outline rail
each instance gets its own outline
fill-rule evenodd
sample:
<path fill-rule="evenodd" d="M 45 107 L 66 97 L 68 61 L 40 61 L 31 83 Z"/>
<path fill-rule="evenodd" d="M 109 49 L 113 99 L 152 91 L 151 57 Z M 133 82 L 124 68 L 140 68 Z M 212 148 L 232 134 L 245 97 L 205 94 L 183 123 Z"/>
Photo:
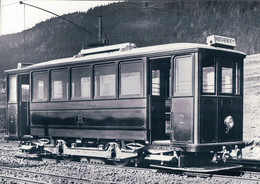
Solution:
<path fill-rule="evenodd" d="M 53 183 L 55 180 L 55 183 L 119 183 L 117 182 L 111 181 L 107 181 L 91 179 L 85 179 L 73 177 L 62 175 L 57 175 L 48 173 L 44 173 L 32 171 L 30 171 L 23 169 L 12 168 L 8 167 L 0 166 L 0 178 L 4 178 L 19 181 L 24 181 L 27 183 Z"/>
<path fill-rule="evenodd" d="M 260 160 L 254 159 L 246 159 L 240 158 L 242 159 L 229 159 L 228 158 L 227 163 L 239 164 L 242 165 L 247 168 L 251 168 L 250 167 L 257 169 L 257 167 L 260 172 Z"/>
<path fill-rule="evenodd" d="M 128 173 L 136 173 L 137 170 L 142 170 L 143 175 L 148 172 L 156 174 L 161 173 L 169 173 L 172 177 L 177 176 L 186 178 L 188 180 L 192 180 L 195 175 L 198 180 L 205 181 L 201 178 L 207 178 L 206 181 L 212 181 L 213 183 L 218 182 L 229 182 L 234 183 L 238 182 L 243 183 L 260 183 L 260 172 L 251 172 L 240 170 L 229 172 L 230 171 L 224 172 L 211 174 L 188 172 L 178 172 L 174 171 L 168 172 L 164 169 L 156 168 L 158 169 L 147 168 L 125 167 L 118 167 L 113 165 L 109 165 L 105 164 L 105 165 L 87 163 L 75 162 L 71 161 L 69 162 L 64 160 L 60 160 L 61 164 L 59 167 L 62 169 L 63 165 L 66 170 L 66 165 L 73 162 L 74 167 L 78 165 L 83 168 L 86 168 L 83 166 L 91 166 L 89 165 L 95 166 L 92 168 L 100 167 L 100 169 L 106 173 L 106 170 L 108 170 L 122 173 L 116 170 L 130 171 Z M 5 179 L 9 181 L 20 181 L 24 183 L 54 183 L 52 182 L 61 183 L 73 183 L 71 182 L 78 183 L 117 183 L 121 180 L 110 179 L 113 181 L 91 179 L 87 178 L 87 179 L 83 178 L 52 174 L 53 173 L 43 173 L 40 171 L 37 172 L 33 171 L 29 171 L 27 166 L 27 169 L 15 168 L 11 168 L 4 166 L 0 168 L 0 178 Z M 56 163 L 56 159 L 45 159 L 45 163 L 50 161 L 47 165 L 54 163 Z M 176 177 L 175 180 L 180 182 L 184 180 L 177 178 Z M 109 176 L 114 176 L 113 174 L 109 174 Z M 10 172 L 13 175 L 9 175 Z M 42 181 L 41 178 L 45 178 Z M 40 161 L 37 163 L 41 163 Z"/>

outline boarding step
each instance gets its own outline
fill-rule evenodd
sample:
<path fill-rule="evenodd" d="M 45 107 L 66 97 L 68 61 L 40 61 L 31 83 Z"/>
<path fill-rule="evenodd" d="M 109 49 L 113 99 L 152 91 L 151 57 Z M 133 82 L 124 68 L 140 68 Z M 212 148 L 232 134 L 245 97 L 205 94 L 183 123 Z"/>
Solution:
<path fill-rule="evenodd" d="M 149 155 L 145 157 L 145 160 L 156 161 L 171 162 L 175 157 L 176 156 L 168 155 L 163 155 L 159 154 L 161 155 Z"/>
<path fill-rule="evenodd" d="M 155 140 L 157 141 L 153 141 L 152 144 L 155 145 L 160 145 L 164 146 L 167 145 L 171 145 L 171 141 L 169 140 Z"/>
<path fill-rule="evenodd" d="M 242 168 L 242 165 L 222 164 L 224 165 L 218 164 L 213 164 L 205 166 L 191 167 L 174 167 L 158 165 L 149 165 L 154 168 L 158 168 L 168 170 L 184 172 L 204 173 L 214 173 L 222 171 L 226 171 L 235 170 Z"/>

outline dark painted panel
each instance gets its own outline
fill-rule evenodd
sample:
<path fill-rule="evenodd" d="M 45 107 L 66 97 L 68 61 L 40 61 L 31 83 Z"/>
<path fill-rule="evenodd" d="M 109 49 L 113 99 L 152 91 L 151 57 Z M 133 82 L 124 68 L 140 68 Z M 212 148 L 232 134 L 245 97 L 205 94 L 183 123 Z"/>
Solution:
<path fill-rule="evenodd" d="M 7 118 L 6 116 L 7 122 L 7 133 L 13 135 L 18 135 L 18 131 L 17 116 L 17 104 L 11 104 L 13 105 L 8 105 L 7 108 Z"/>
<path fill-rule="evenodd" d="M 237 122 L 235 107 L 235 99 L 233 98 L 219 98 L 218 102 L 219 108 L 218 128 L 218 140 L 219 142 L 230 141 L 234 141 L 235 139 L 235 125 L 234 127 L 230 129 L 224 122 L 226 117 L 231 116 L 233 117 L 235 123 L 236 122 Z"/>
<path fill-rule="evenodd" d="M 111 110 L 83 110 L 79 111 L 75 110 L 65 111 L 50 111 L 46 112 L 46 111 L 42 112 L 38 111 L 31 111 L 32 125 L 49 125 L 72 126 L 105 126 L 103 127 L 112 126 L 118 126 L 125 127 L 123 126 L 136 127 L 146 127 L 146 109 L 115 109 Z"/>
<path fill-rule="evenodd" d="M 30 110 L 34 111 L 35 110 L 47 110 L 48 108 L 48 103 L 46 102 L 30 102 Z M 60 105 L 61 107 L 61 103 L 59 103 Z M 58 104 L 57 101 L 56 103 Z M 63 106 L 65 106 L 64 104 Z"/>
<path fill-rule="evenodd" d="M 29 114 L 28 111 L 30 107 L 29 106 L 29 102 L 20 102 L 21 106 L 20 104 L 19 113 L 19 124 L 20 128 L 19 132 L 20 136 L 27 135 L 31 134 L 30 133 L 29 131 L 28 120 L 29 122 L 28 118 Z"/>
<path fill-rule="evenodd" d="M 235 114 L 235 139 L 238 140 L 243 140 L 243 102 L 242 98 L 237 98 L 235 104 L 235 108 L 236 106 L 235 111 L 236 109 Z"/>
<path fill-rule="evenodd" d="M 201 98 L 200 117 L 200 135 L 201 143 L 203 143 L 216 142 L 217 138 L 216 140 L 217 115 L 217 99 L 215 98 Z"/>
<path fill-rule="evenodd" d="M 31 124 L 34 125 L 40 124 L 45 125 L 47 125 L 51 123 L 52 120 L 53 121 L 55 121 L 55 119 L 53 119 L 50 121 L 50 117 L 49 119 L 48 114 L 47 112 L 34 112 L 32 111 L 30 112 L 31 116 Z"/>
<path fill-rule="evenodd" d="M 7 120 L 7 127 L 8 131 L 7 129 L 8 134 L 14 135 L 18 135 L 18 131 L 17 118 L 17 104 L 11 104 L 13 105 L 8 105 L 8 110 L 7 108 L 8 113 Z"/>
<path fill-rule="evenodd" d="M 32 102 L 30 106 L 31 106 L 31 110 L 40 110 L 45 109 L 43 110 L 58 109 L 93 109 L 120 108 L 143 108 L 147 106 L 147 102 L 146 99 L 140 99 L 125 99 L 105 100 L 99 100 L 79 101 L 59 102 L 51 102 L 47 103 L 43 102 Z"/>
<path fill-rule="evenodd" d="M 76 129 L 64 129 L 58 128 L 60 129 L 48 128 L 37 128 L 31 127 L 31 134 L 35 136 L 44 136 L 61 137 L 82 138 L 107 139 L 128 140 L 147 140 L 147 132 L 143 130 L 102 130 Z"/>
<path fill-rule="evenodd" d="M 172 101 L 172 108 L 173 114 L 172 112 L 173 124 L 173 141 L 176 142 L 192 142 L 193 140 L 193 97 L 188 97 L 184 98 L 173 98 Z"/>
<path fill-rule="evenodd" d="M 150 110 L 151 114 L 150 117 L 152 133 L 152 141 L 155 140 L 160 140 L 167 139 L 165 131 L 165 98 L 153 96 L 150 99 Z"/>

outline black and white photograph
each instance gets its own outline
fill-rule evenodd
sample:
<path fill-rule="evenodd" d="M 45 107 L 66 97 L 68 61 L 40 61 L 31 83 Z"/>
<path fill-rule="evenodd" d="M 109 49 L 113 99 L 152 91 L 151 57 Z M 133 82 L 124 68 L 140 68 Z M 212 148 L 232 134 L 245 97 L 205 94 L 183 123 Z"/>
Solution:
<path fill-rule="evenodd" d="M 260 183 L 260 0 L 20 0 L 0 0 L 0 184 L 98 184 L 102 183 L 139 184 L 207 184 Z"/>

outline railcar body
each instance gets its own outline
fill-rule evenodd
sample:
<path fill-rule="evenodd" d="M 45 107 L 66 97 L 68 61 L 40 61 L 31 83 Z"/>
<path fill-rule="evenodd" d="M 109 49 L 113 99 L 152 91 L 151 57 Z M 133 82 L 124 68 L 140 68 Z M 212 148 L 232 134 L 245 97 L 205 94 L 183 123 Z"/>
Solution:
<path fill-rule="evenodd" d="M 190 154 L 221 153 L 223 155 L 232 150 L 240 150 L 244 147 L 243 136 L 243 61 L 245 54 L 239 51 L 200 44 L 184 43 L 177 43 L 139 48 L 135 48 L 134 44 L 127 43 L 118 45 L 86 50 L 82 50 L 79 54 L 71 58 L 59 59 L 5 71 L 7 82 L 7 136 L 20 138 L 27 134 L 37 138 L 49 138 L 53 140 L 65 140 L 68 144 L 62 150 L 70 149 L 77 144 L 85 147 L 89 147 L 116 144 L 121 151 L 127 146 L 132 148 L 132 152 L 146 148 L 146 159 L 154 161 L 172 161 L 176 156 L 180 161 L 180 156 Z M 105 154 L 99 157 L 116 158 L 111 148 L 109 153 Z M 133 159 L 140 153 L 128 156 Z M 56 145 L 64 146 L 65 142 L 60 142 Z M 66 150 L 61 152 L 55 151 L 59 154 L 65 154 Z M 68 151 L 67 155 L 73 155 L 73 153 Z M 127 158 L 127 156 L 122 156 L 118 159 Z M 161 154 L 160 159 L 157 154 Z"/>

